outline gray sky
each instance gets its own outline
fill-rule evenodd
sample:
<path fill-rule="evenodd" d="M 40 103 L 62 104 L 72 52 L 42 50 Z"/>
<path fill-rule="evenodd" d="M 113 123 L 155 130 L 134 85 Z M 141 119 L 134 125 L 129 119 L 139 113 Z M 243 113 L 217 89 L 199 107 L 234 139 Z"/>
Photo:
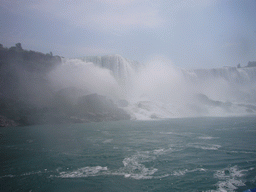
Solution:
<path fill-rule="evenodd" d="M 7 47 L 13 46 L 20 41 L 24 49 L 39 51 L 45 53 L 52 51 L 54 55 L 58 55 L 70 58 L 93 55 L 119 54 L 128 59 L 144 62 L 153 57 L 160 55 L 171 61 L 175 66 L 183 68 L 208 68 L 226 66 L 236 66 L 239 62 L 243 67 L 249 61 L 256 61 L 256 0 L 75 0 L 71 1 L 61 0 L 0 0 L 0 43 Z"/>

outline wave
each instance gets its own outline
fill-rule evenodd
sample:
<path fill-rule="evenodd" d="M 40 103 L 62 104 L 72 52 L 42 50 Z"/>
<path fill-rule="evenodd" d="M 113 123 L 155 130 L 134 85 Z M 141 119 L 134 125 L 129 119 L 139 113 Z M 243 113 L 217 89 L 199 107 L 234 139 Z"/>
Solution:
<path fill-rule="evenodd" d="M 201 168 L 198 168 L 190 170 L 186 169 L 175 171 L 171 174 L 174 176 L 183 176 L 187 173 L 199 172 L 197 171 L 201 172 L 205 172 L 208 170 Z"/>
<path fill-rule="evenodd" d="M 206 144 L 196 143 L 192 143 L 187 145 L 189 146 L 187 147 L 192 147 L 197 149 L 210 150 L 217 150 L 222 147 L 220 146 L 222 145 L 212 144 Z"/>
<path fill-rule="evenodd" d="M 107 167 L 96 166 L 94 167 L 87 167 L 89 166 L 81 168 L 80 168 L 74 171 L 66 172 L 60 172 L 58 177 L 65 178 L 78 178 L 82 177 L 97 176 L 103 174 L 101 173 L 108 170 Z"/>
<path fill-rule="evenodd" d="M 217 192 L 222 191 L 220 192 L 235 191 L 238 187 L 242 186 L 245 186 L 245 181 L 243 178 L 245 177 L 245 173 L 253 169 L 254 168 L 239 170 L 238 166 L 234 165 L 236 166 L 231 167 L 223 168 L 225 169 L 217 170 L 213 176 L 219 180 L 217 184 L 216 183 L 217 188 Z M 211 192 L 215 192 L 214 190 Z"/>
<path fill-rule="evenodd" d="M 144 151 L 138 152 L 135 154 L 127 157 L 123 159 L 122 164 L 123 162 L 123 167 L 118 168 L 112 170 L 107 167 L 99 166 L 101 165 L 95 166 L 88 166 L 77 169 L 76 170 L 66 171 L 59 172 L 59 170 L 57 170 L 58 174 L 54 176 L 55 175 L 51 175 L 51 177 L 70 178 L 78 178 L 87 177 L 100 176 L 109 175 L 118 176 L 122 176 L 125 178 L 129 178 L 138 180 L 143 179 L 158 179 L 166 177 L 167 177 L 171 174 L 166 173 L 162 174 L 157 174 L 158 170 L 158 169 L 152 166 L 147 167 L 144 163 L 150 163 L 156 159 L 158 155 L 163 155 L 168 152 L 172 151 L 172 149 L 168 149 L 160 148 L 161 149 L 157 149 L 150 151 Z"/>
<path fill-rule="evenodd" d="M 201 136 L 197 138 L 200 138 L 198 139 L 207 140 L 218 139 L 218 137 L 205 136 Z"/>

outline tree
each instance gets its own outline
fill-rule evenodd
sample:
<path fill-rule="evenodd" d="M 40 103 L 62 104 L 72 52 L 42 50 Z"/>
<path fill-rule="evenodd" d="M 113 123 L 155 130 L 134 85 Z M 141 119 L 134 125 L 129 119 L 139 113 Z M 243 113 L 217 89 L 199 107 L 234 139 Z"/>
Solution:
<path fill-rule="evenodd" d="M 18 50 L 22 50 L 22 48 L 21 43 L 17 43 L 16 46 L 16 47 Z"/>
<path fill-rule="evenodd" d="M 256 67 L 256 61 L 249 61 L 247 67 Z"/>

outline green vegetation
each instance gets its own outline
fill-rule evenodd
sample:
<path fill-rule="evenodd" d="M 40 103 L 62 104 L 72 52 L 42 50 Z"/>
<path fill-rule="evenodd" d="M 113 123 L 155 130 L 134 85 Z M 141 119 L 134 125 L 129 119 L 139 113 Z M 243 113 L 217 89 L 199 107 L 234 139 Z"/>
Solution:
<path fill-rule="evenodd" d="M 51 54 L 44 54 L 39 52 L 24 50 L 21 45 L 21 43 L 17 43 L 14 47 L 6 48 L 0 43 L 0 117 L 1 115 L 0 122 L 2 122 L 0 126 L 4 126 L 6 123 L 3 122 L 10 122 L 14 121 L 17 125 L 27 125 L 35 123 L 28 119 L 32 114 L 38 113 L 39 105 L 36 104 L 36 100 L 41 100 L 36 98 L 39 95 L 46 94 L 42 92 L 51 90 L 45 75 L 57 66 L 61 64 L 61 58 L 58 56 L 54 56 Z M 9 123 L 10 125 L 14 125 L 15 123 Z"/>
<path fill-rule="evenodd" d="M 40 52 L 30 51 L 22 49 L 21 43 L 17 43 L 15 47 L 14 46 L 9 48 L 4 48 L 2 44 L 0 44 L 0 67 L 2 67 L 8 65 L 13 65 L 15 64 L 19 66 L 19 67 L 23 67 L 25 70 L 33 72 L 42 73 L 48 72 L 53 69 L 56 65 L 61 63 L 61 58 L 58 56 L 54 56 L 53 57 L 52 52 L 45 54 L 44 54 Z"/>
<path fill-rule="evenodd" d="M 249 61 L 247 65 L 248 66 L 243 67 L 245 68 L 256 67 L 256 61 Z M 237 68 L 242 68 L 240 64 L 240 62 L 237 66 Z"/>

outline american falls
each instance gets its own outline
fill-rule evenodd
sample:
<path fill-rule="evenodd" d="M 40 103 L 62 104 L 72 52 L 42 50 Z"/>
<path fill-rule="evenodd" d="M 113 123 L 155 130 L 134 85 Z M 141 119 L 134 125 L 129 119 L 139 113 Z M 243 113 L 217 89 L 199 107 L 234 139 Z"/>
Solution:
<path fill-rule="evenodd" d="M 95 93 L 108 97 L 121 108 L 131 115 L 131 119 L 143 120 L 184 117 L 211 116 L 236 116 L 253 115 L 256 111 L 256 67 L 246 67 L 242 68 L 232 67 L 227 67 L 207 69 L 184 69 L 176 67 L 169 61 L 161 58 L 155 58 L 144 64 L 126 59 L 119 55 L 109 55 L 105 56 L 91 56 L 74 59 L 62 59 L 62 64 L 49 74 L 49 77 L 56 88 L 74 87 L 74 86 L 87 93 Z"/>

